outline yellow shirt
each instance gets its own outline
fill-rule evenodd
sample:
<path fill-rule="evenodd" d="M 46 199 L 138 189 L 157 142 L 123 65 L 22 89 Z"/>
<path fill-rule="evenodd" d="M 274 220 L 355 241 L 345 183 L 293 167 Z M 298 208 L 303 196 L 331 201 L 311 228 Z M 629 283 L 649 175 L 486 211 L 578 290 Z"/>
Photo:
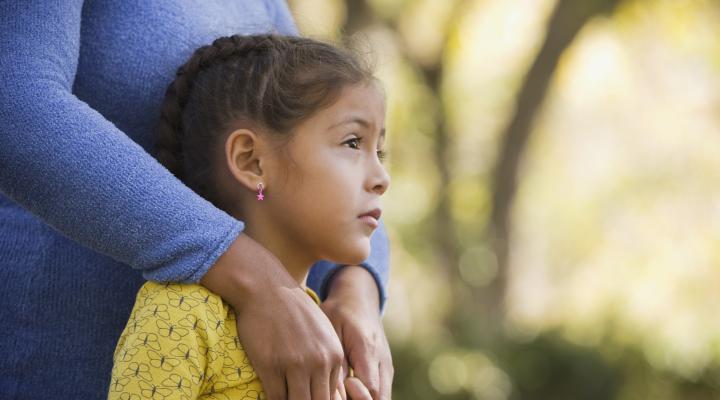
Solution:
<path fill-rule="evenodd" d="M 234 312 L 220 297 L 199 285 L 146 282 L 140 290 L 128 322 L 116 347 L 108 399 L 136 400 L 145 399 L 224 399 L 253 400 L 266 398 L 260 382 L 238 338 Z M 306 287 L 307 293 L 320 305 L 320 300 L 315 292 Z"/>

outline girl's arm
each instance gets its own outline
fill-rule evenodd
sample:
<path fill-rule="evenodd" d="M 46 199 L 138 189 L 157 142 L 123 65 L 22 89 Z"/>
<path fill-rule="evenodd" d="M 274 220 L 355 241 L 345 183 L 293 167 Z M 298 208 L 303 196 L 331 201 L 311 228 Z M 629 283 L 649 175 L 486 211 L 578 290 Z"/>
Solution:
<path fill-rule="evenodd" d="M 173 285 L 168 288 L 156 283 L 149 282 L 142 287 L 138 295 L 128 322 L 120 337 L 114 353 L 108 400 L 158 398 L 166 400 L 197 399 L 208 386 L 207 375 L 222 373 L 221 368 L 216 367 L 217 359 L 224 356 L 222 349 L 222 331 L 214 329 L 216 320 L 224 319 L 222 302 L 216 296 L 196 285 Z M 222 323 L 220 329 L 227 330 Z"/>

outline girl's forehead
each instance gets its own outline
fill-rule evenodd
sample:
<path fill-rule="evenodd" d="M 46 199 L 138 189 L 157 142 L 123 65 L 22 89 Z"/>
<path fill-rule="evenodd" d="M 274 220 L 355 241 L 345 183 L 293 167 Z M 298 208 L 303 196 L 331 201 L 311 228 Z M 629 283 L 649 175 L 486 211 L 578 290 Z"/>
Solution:
<path fill-rule="evenodd" d="M 335 125 L 355 122 L 370 125 L 369 127 L 377 130 L 382 129 L 384 123 L 385 113 L 385 97 L 383 92 L 374 84 L 360 84 L 347 87 L 342 90 L 335 103 L 325 109 L 323 115 L 326 122 Z"/>
<path fill-rule="evenodd" d="M 319 140 L 325 141 L 328 137 L 347 133 L 347 128 L 358 129 L 374 134 L 379 134 L 384 131 L 385 117 L 385 102 L 384 93 L 374 85 L 366 84 L 359 84 L 344 88 L 332 104 L 319 111 L 295 128 L 295 132 L 300 134 L 293 135 L 293 141 L 312 142 Z"/>

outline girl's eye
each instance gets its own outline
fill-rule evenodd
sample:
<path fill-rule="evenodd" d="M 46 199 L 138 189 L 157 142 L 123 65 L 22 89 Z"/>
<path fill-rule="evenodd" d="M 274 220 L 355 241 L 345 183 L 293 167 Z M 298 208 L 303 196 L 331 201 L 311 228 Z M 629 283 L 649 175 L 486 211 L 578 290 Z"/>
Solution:
<path fill-rule="evenodd" d="M 351 148 L 355 149 L 359 149 L 360 141 L 361 143 L 362 138 L 352 138 L 343 143 L 344 144 L 349 144 Z M 385 160 L 387 156 L 387 152 L 384 150 L 377 150 L 377 156 L 378 158 L 381 162 Z"/>
<path fill-rule="evenodd" d="M 345 142 L 344 143 L 344 144 L 353 143 L 354 145 L 349 146 L 354 149 L 359 149 L 359 144 L 361 140 L 360 138 L 352 138 L 354 139 L 350 139 Z"/>
<path fill-rule="evenodd" d="M 378 150 L 377 153 L 378 159 L 382 162 L 386 159 L 387 155 L 387 152 L 383 150 Z"/>

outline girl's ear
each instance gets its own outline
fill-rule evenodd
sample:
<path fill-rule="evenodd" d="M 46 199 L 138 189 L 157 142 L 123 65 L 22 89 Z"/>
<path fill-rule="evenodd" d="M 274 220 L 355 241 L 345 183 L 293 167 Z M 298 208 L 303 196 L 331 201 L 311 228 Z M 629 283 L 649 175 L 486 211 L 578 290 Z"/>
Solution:
<path fill-rule="evenodd" d="M 261 166 L 263 159 L 263 144 L 261 138 L 253 131 L 246 129 L 239 129 L 232 132 L 225 141 L 225 159 L 229 170 L 234 178 L 244 186 L 251 191 L 256 191 L 258 183 L 267 181 L 267 177 L 263 175 L 263 170 Z"/>

